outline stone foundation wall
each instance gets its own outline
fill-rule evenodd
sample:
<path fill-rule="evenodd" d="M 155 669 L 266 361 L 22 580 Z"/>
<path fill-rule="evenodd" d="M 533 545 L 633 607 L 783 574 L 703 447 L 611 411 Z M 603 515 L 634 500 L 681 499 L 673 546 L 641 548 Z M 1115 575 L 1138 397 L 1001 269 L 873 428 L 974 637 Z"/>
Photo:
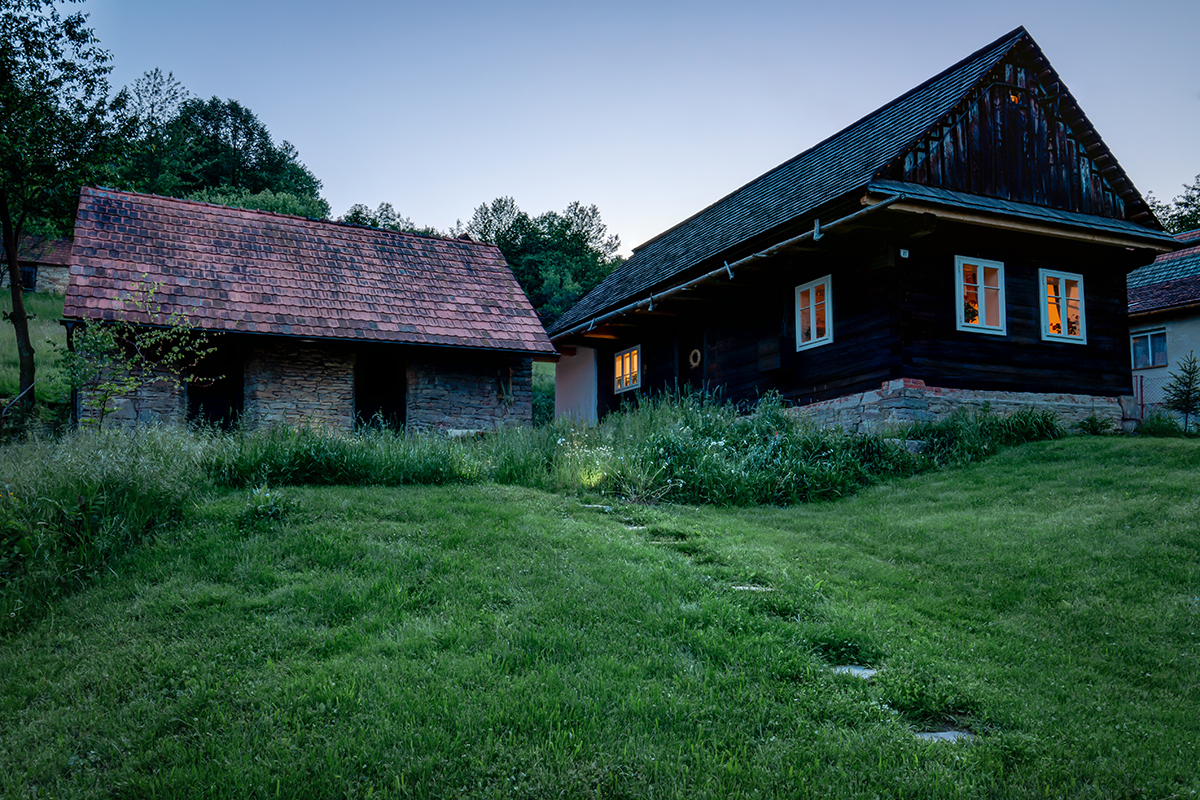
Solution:
<path fill-rule="evenodd" d="M 167 372 L 159 370 L 161 377 L 131 393 L 110 398 L 107 404 L 108 409 L 103 418 L 104 427 L 133 427 L 140 424 L 155 423 L 171 424 L 186 421 L 186 397 L 184 388 L 174 380 L 166 377 Z M 81 389 L 77 396 L 76 418 L 83 427 L 101 424 L 102 393 L 93 390 Z"/>
<path fill-rule="evenodd" d="M 532 420 L 532 364 L 531 359 L 466 351 L 414 351 L 407 361 L 406 427 L 411 431 L 438 430 L 454 433 L 481 431 L 511 424 L 529 424 Z"/>
<path fill-rule="evenodd" d="M 867 432 L 885 424 L 938 420 L 961 408 L 976 410 L 987 404 L 994 412 L 1005 414 L 1030 406 L 1055 411 L 1067 426 L 1091 416 L 1110 420 L 1118 430 L 1133 430 L 1138 422 L 1137 406 L 1132 396 L 1112 397 L 1087 395 L 969 390 L 927 386 L 922 380 L 905 378 L 884 382 L 879 389 L 812 404 L 794 409 L 797 414 L 827 425 L 839 425 L 850 431 Z"/>
<path fill-rule="evenodd" d="M 269 346 L 257 347 L 247 353 L 244 370 L 245 384 L 243 418 L 246 426 L 253 427 L 277 425 L 318 425 L 347 430 L 354 427 L 354 354 L 347 349 L 335 346 L 273 341 Z"/>
<path fill-rule="evenodd" d="M 36 276 L 35 291 L 42 293 L 50 293 L 65 294 L 69 278 L 69 267 L 56 265 L 38 265 L 36 269 Z M 0 270 L 0 288 L 7 288 L 10 282 L 7 266 Z"/>

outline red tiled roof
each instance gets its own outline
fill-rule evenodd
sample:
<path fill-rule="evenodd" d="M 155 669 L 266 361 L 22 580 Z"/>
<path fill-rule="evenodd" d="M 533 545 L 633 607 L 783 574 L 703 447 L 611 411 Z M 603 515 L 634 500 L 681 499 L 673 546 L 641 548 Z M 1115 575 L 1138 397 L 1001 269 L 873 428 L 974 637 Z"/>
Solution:
<path fill-rule="evenodd" d="M 451 346 L 543 354 L 555 352 L 541 324 L 497 247 L 464 239 L 444 239 L 134 193 L 85 188 L 81 192 L 64 316 L 91 319 L 150 321 L 147 315 L 131 307 L 124 298 L 146 286 L 158 286 L 153 298 L 164 318 L 178 312 L 199 328 L 220 331 Z"/>
<path fill-rule="evenodd" d="M 1131 273 L 1127 278 L 1129 313 L 1134 314 L 1164 311 L 1200 303 L 1200 242 L 1190 247 L 1158 256 L 1154 262 Z M 1175 235 L 1176 240 L 1187 242 L 1200 239 L 1200 230 Z"/>
<path fill-rule="evenodd" d="M 1200 304 L 1200 275 L 1194 275 L 1189 277 L 1136 287 L 1131 287 L 1128 291 L 1129 311 L 1130 315 L 1157 311 L 1164 311 L 1189 305 Z"/>
<path fill-rule="evenodd" d="M 52 239 L 35 236 L 24 236 L 19 247 L 18 262 L 56 266 L 68 266 L 73 242 L 69 239 Z"/>

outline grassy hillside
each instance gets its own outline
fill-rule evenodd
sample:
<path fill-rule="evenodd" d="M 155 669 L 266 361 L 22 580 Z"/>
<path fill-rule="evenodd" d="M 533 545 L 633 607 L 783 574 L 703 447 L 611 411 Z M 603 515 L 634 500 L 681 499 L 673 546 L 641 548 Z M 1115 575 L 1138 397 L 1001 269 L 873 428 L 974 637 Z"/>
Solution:
<path fill-rule="evenodd" d="M 122 559 L 25 630 L 0 639 L 0 796 L 363 797 L 1192 797 L 1200 790 L 1200 507 L 1197 500 L 1200 442 L 1088 437 L 1025 445 L 973 466 L 882 483 L 851 498 L 790 508 L 596 507 L 531 489 L 490 485 L 288 488 L 281 494 L 232 490 L 191 506 L 182 522 Z M 976 734 L 960 744 L 921 741 L 913 732 L 950 728 Z M 828 669 L 848 662 L 880 669 L 869 683 Z"/>
<path fill-rule="evenodd" d="M 62 295 L 43 293 L 25 293 L 26 311 L 34 317 L 30 322 L 30 334 L 35 353 L 35 364 L 39 381 L 35 393 L 41 402 L 61 402 L 68 391 L 58 379 L 57 363 L 60 354 L 66 347 L 65 331 L 58 321 L 62 318 L 64 299 Z M 0 322 L 0 399 L 15 397 L 19 389 L 19 368 L 14 329 L 11 322 L 5 319 Z M 0 311 L 6 314 L 12 310 L 12 301 L 9 289 L 0 290 Z"/>

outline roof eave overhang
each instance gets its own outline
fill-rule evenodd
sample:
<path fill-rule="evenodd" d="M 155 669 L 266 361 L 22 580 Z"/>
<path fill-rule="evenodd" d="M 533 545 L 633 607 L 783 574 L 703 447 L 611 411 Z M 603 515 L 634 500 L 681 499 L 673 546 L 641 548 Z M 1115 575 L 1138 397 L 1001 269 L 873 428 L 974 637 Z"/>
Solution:
<path fill-rule="evenodd" d="M 904 198 L 903 194 L 882 194 L 865 207 L 823 225 L 819 218 L 814 218 L 812 228 L 769 245 L 754 249 L 750 254 L 686 280 L 675 282 L 652 291 L 627 296 L 624 303 L 590 316 L 566 329 L 549 334 L 551 342 L 558 346 L 575 341 L 578 334 L 586 335 L 600 323 L 645 309 L 653 312 L 655 303 L 699 285 L 726 279 L 732 280 L 736 271 L 755 262 L 772 258 L 806 242 L 820 240 L 827 232 L 856 221 L 865 216 L 892 207 Z"/>
<path fill-rule="evenodd" d="M 900 213 L 931 214 L 939 218 L 978 225 L 1004 231 L 1019 232 L 1116 247 L 1143 249 L 1159 253 L 1172 252 L 1180 247 L 1167 235 L 1149 231 L 1144 236 L 1134 233 L 1126 234 L 1076 225 L 1038 220 L 1019 215 L 975 210 L 926 198 L 907 198 L 890 206 L 890 211 Z M 867 205 L 888 197 L 884 193 L 868 192 L 863 201 Z"/>
<path fill-rule="evenodd" d="M 409 340 L 349 337 L 315 336 L 308 334 L 294 334 L 245 330 L 230 330 L 195 326 L 196 333 L 212 335 L 240 335 L 267 338 L 275 338 L 334 344 L 373 344 L 465 350 L 531 357 L 535 360 L 558 361 L 559 352 L 547 340 L 546 347 L 534 350 L 530 349 L 470 344 L 413 341 Z M 93 323 L 111 323 L 115 320 L 66 315 L 58 321 L 64 325 L 69 325 Z M 162 329 L 168 326 L 145 323 L 132 323 L 141 327 Z"/>

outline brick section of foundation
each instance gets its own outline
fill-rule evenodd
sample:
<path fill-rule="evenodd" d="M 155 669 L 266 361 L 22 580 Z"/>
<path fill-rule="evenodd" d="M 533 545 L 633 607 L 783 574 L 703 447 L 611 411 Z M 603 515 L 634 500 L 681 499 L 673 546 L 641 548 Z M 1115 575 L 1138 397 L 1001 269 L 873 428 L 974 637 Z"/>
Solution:
<path fill-rule="evenodd" d="M 939 420 L 959 409 L 977 410 L 986 404 L 996 413 L 1007 414 L 1024 407 L 1053 410 L 1068 426 L 1091 415 L 1110 420 L 1118 430 L 1133 430 L 1137 423 L 1137 407 L 1132 396 L 1113 397 L 1060 393 L 1039 393 L 969 390 L 927 386 L 922 380 L 905 378 L 884 382 L 879 389 L 795 408 L 796 413 L 822 424 L 839 425 L 849 431 L 868 432 L 886 424 Z"/>
<path fill-rule="evenodd" d="M 248 353 L 245 364 L 244 423 L 252 428 L 275 425 L 316 425 L 348 430 L 354 427 L 354 354 L 346 348 L 287 342 L 256 348 Z"/>
<path fill-rule="evenodd" d="M 409 356 L 407 375 L 406 424 L 408 431 L 439 430 L 451 433 L 482 431 L 513 424 L 529 424 L 532 420 L 532 359 L 465 351 L 447 351 L 440 352 L 420 352 Z"/>
<path fill-rule="evenodd" d="M 158 423 L 167 424 L 182 423 L 186 417 L 186 397 L 184 389 L 174 380 L 167 378 L 165 371 L 159 371 L 161 378 L 129 394 L 111 398 L 108 403 L 108 413 L 104 416 L 103 423 L 105 427 L 133 427 L 139 424 Z M 78 394 L 77 418 L 82 426 L 92 426 L 100 423 L 102 398 L 99 392 L 82 388 Z"/>

